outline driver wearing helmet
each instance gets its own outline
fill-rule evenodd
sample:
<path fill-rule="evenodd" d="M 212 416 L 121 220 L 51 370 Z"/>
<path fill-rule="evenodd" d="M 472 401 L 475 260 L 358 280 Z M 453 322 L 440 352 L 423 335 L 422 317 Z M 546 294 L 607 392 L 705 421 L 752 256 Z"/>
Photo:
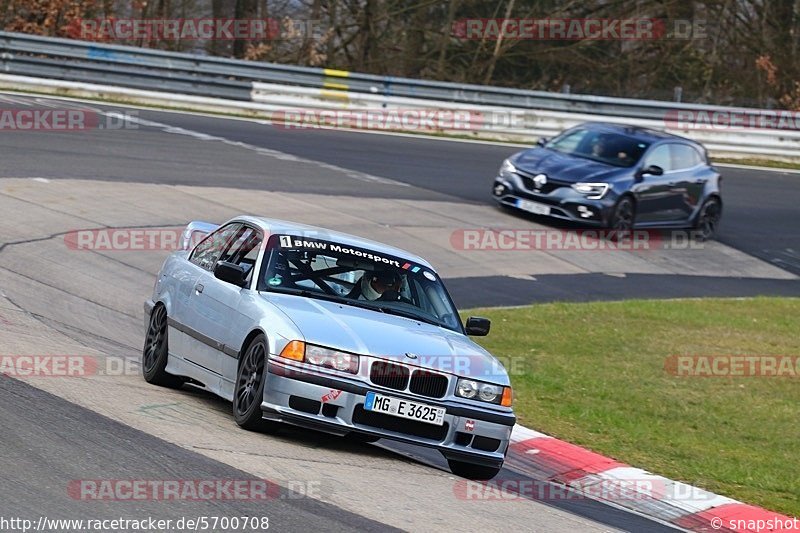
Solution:
<path fill-rule="evenodd" d="M 347 297 L 363 300 L 375 301 L 379 299 L 388 291 L 393 291 L 398 293 L 398 298 L 401 285 L 400 275 L 395 271 L 389 269 L 384 271 L 379 271 L 365 272 L 360 281 L 356 283 L 353 289 Z"/>

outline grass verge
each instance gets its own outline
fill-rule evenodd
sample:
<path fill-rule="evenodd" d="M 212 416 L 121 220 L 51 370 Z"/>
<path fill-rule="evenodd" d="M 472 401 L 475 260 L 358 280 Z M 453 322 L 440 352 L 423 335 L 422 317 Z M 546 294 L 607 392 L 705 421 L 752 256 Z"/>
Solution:
<path fill-rule="evenodd" d="M 492 333 L 480 343 L 507 362 L 515 394 L 515 409 L 522 424 L 652 472 L 792 516 L 800 515 L 800 377 L 679 377 L 665 370 L 665 360 L 672 355 L 800 355 L 800 298 L 755 298 L 548 304 L 519 308 L 473 310 L 469 312 L 493 319 Z"/>
<path fill-rule="evenodd" d="M 714 157 L 712 163 L 731 164 L 747 166 L 771 168 L 779 169 L 796 170 L 800 169 L 800 162 L 751 158 L 718 158 Z"/>

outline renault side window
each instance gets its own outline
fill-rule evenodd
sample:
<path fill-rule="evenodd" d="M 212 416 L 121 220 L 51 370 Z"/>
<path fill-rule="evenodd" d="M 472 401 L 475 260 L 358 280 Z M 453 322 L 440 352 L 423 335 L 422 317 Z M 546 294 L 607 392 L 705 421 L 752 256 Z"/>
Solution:
<path fill-rule="evenodd" d="M 672 167 L 676 170 L 692 168 L 702 163 L 701 155 L 691 146 L 684 144 L 672 144 Z"/>
<path fill-rule="evenodd" d="M 664 144 L 655 147 L 647 156 L 644 164 L 644 168 L 651 166 L 657 166 L 663 169 L 664 173 L 673 169 L 672 164 L 672 159 L 670 145 Z"/>

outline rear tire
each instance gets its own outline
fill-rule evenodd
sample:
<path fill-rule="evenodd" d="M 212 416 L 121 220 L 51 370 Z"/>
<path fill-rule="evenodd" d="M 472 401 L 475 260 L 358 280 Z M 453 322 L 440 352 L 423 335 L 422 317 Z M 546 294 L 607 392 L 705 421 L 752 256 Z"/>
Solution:
<path fill-rule="evenodd" d="M 702 205 L 695 224 L 695 230 L 697 231 L 696 238 L 699 241 L 706 241 L 714 238 L 718 230 L 722 213 L 722 205 L 718 198 L 713 197 L 706 200 Z"/>
<path fill-rule="evenodd" d="M 502 467 L 491 467 L 469 463 L 448 459 L 448 464 L 453 474 L 472 480 L 488 480 L 494 478 L 500 471 Z"/>
<path fill-rule="evenodd" d="M 269 429 L 273 426 L 263 419 L 261 407 L 267 375 L 268 347 L 266 337 L 262 334 L 258 334 L 250 343 L 245 351 L 238 369 L 233 398 L 233 415 L 236 422 L 242 428 L 252 431 L 261 431 Z"/>
<path fill-rule="evenodd" d="M 186 381 L 165 371 L 168 361 L 168 325 L 166 307 L 159 303 L 152 309 L 145 339 L 142 358 L 142 373 L 145 380 L 152 384 L 172 388 L 178 388 Z"/>

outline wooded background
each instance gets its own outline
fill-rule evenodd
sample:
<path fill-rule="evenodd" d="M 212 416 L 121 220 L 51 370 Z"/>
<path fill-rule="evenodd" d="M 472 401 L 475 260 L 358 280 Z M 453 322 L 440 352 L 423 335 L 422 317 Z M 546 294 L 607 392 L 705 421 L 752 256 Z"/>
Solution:
<path fill-rule="evenodd" d="M 279 20 L 286 36 L 294 25 L 312 21 L 317 30 L 312 37 L 300 37 L 261 41 L 163 41 L 113 42 L 138 46 L 301 65 L 316 66 L 387 75 L 577 93 L 674 100 L 678 92 L 682 101 L 800 110 L 800 63 L 798 59 L 800 0 L 714 0 L 708 1 L 654 0 L 503 0 L 499 2 L 472 0 L 433 1 L 411 0 L 159 0 L 123 2 L 116 0 L 0 0 L 4 30 L 64 37 L 74 36 L 75 20 L 106 18 L 269 18 Z M 452 33 L 453 22 L 467 18 L 610 18 L 615 19 L 648 18 L 693 20 L 704 28 L 702 34 L 689 39 L 548 41 L 526 40 L 466 40 Z"/>

